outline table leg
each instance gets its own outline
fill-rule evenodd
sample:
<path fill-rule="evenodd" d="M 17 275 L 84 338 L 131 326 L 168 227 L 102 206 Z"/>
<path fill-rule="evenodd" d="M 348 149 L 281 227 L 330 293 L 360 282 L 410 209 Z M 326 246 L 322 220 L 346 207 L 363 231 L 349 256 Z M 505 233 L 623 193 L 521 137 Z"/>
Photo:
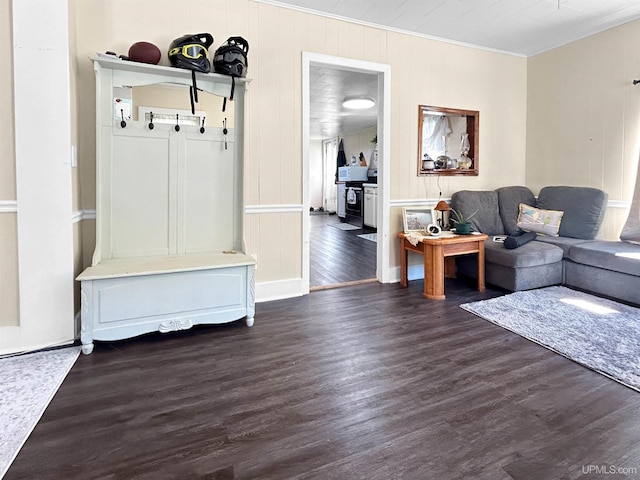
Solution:
<path fill-rule="evenodd" d="M 444 256 L 442 244 L 424 244 L 424 290 L 423 295 L 425 298 L 438 300 L 445 299 L 444 288 Z"/>
<path fill-rule="evenodd" d="M 484 241 L 478 241 L 478 291 L 485 291 L 485 258 Z"/>
<path fill-rule="evenodd" d="M 400 247 L 401 261 L 401 277 L 400 282 L 403 287 L 407 287 L 408 281 L 408 277 L 407 266 L 408 258 L 407 260 L 408 252 L 405 246 L 405 239 L 401 237 L 400 241 L 401 245 Z"/>

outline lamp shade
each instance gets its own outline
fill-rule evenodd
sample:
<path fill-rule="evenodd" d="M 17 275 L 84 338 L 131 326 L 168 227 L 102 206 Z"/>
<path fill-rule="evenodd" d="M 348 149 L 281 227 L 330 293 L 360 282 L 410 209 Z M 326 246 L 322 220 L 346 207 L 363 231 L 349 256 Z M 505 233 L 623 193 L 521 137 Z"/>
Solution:
<path fill-rule="evenodd" d="M 451 208 L 448 203 L 443 200 L 440 200 L 434 208 L 437 211 L 447 211 L 451 210 Z"/>

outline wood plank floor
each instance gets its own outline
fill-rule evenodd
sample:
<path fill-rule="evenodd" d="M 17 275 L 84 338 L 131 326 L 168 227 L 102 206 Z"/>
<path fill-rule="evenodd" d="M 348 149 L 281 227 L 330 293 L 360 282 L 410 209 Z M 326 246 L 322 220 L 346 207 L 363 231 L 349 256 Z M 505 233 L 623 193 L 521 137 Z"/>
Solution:
<path fill-rule="evenodd" d="M 589 468 L 637 468 L 628 475 L 609 475 L 605 478 L 640 478 L 640 394 L 458 308 L 461 303 L 503 294 L 491 288 L 481 294 L 464 281 L 447 279 L 445 302 L 422 299 L 422 281 L 411 281 L 408 288 L 377 283 L 315 292 L 304 297 L 257 304 L 255 326 L 249 329 L 241 322 L 164 335 L 156 334 L 119 342 L 97 344 L 93 355 L 80 357 L 6 475 L 5 480 L 32 479 L 209 479 L 439 479 L 517 479 L 521 480 L 602 478 Z"/>
<path fill-rule="evenodd" d="M 311 215 L 310 244 L 310 288 L 319 287 L 376 278 L 376 243 L 359 237 L 359 234 L 376 231 L 369 229 L 361 229 L 344 231 L 332 226 L 340 223 L 340 219 L 335 215 Z"/>

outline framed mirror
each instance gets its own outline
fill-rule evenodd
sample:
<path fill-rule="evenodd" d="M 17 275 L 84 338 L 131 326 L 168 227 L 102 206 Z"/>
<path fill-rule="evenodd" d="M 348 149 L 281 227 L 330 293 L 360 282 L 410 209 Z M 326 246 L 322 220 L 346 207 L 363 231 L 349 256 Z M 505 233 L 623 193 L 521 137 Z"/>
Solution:
<path fill-rule="evenodd" d="M 417 172 L 418 176 L 435 175 L 456 175 L 477 176 L 479 172 L 479 115 L 478 111 L 419 105 L 418 134 L 418 159 Z"/>

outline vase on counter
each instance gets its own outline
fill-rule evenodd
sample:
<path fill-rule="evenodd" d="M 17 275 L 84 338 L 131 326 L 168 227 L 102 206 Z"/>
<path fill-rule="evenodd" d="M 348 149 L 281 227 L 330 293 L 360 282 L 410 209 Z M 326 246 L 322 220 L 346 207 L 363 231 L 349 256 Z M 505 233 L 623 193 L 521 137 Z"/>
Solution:
<path fill-rule="evenodd" d="M 461 135 L 460 153 L 461 152 L 460 158 L 458 162 L 458 167 L 463 169 L 467 169 L 471 168 L 472 164 L 472 160 L 468 155 L 470 148 L 469 136 L 466 132 Z"/>

